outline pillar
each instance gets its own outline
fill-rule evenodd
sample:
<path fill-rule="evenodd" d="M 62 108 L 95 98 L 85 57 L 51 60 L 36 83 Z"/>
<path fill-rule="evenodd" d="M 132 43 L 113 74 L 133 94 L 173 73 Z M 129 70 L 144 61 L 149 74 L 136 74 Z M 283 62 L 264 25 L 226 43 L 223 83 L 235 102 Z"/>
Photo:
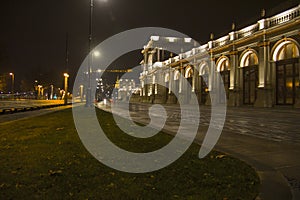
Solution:
<path fill-rule="evenodd" d="M 178 97 L 180 102 L 182 102 L 186 103 L 186 81 L 184 81 L 185 77 L 183 76 L 185 75 L 184 72 L 184 68 L 182 65 L 180 68 L 179 86 Z"/>
<path fill-rule="evenodd" d="M 273 102 L 273 96 L 272 71 L 271 66 L 269 61 L 270 59 L 270 42 L 264 39 L 264 41 L 259 43 L 258 42 L 259 52 L 259 60 L 258 71 L 259 83 L 257 93 L 257 98 L 254 105 L 256 107 L 272 107 L 274 103 Z"/>
<path fill-rule="evenodd" d="M 241 106 L 243 101 L 242 79 L 241 74 L 242 76 L 242 71 L 243 70 L 239 69 L 238 56 L 238 51 L 235 50 L 235 47 L 233 47 L 233 49 L 230 53 L 230 84 L 229 91 L 228 106 Z"/>
<path fill-rule="evenodd" d="M 209 66 L 208 83 L 208 90 L 209 92 L 206 98 L 205 106 L 206 105 L 211 105 L 212 101 L 216 99 L 215 97 L 216 93 L 215 86 L 215 79 L 214 81 L 215 77 L 214 74 L 216 70 L 214 58 L 211 52 L 211 56 Z"/>
<path fill-rule="evenodd" d="M 194 88 L 194 92 L 197 98 L 198 102 L 198 104 L 201 104 L 201 90 L 200 81 L 199 70 L 195 70 L 193 76 L 195 77 Z"/>
<path fill-rule="evenodd" d="M 297 86 L 296 84 L 296 96 L 295 103 L 294 107 L 296 108 L 300 108 L 300 84 Z M 300 59 L 299 59 L 298 63 L 298 67 L 297 65 L 299 74 L 298 77 L 300 82 Z"/>

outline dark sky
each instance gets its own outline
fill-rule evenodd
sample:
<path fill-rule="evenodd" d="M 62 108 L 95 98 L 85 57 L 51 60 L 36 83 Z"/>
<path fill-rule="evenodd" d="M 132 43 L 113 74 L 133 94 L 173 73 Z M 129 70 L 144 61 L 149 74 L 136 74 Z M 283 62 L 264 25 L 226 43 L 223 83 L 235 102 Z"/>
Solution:
<path fill-rule="evenodd" d="M 0 74 L 14 72 L 16 79 L 16 89 L 22 79 L 31 84 L 36 78 L 45 84 L 53 84 L 60 88 L 63 79 L 62 74 L 65 70 L 65 54 L 66 32 L 69 36 L 69 70 L 71 77 L 74 77 L 88 51 L 89 0 L 18 0 L 10 1 L 1 1 L 0 21 L 1 27 L 0 36 Z M 106 4 L 99 0 L 95 0 L 93 41 L 94 45 L 117 33 L 133 28 L 152 26 L 173 29 L 188 35 L 200 43 L 204 43 L 208 41 L 211 31 L 217 37 L 228 33 L 231 29 L 232 21 L 236 23 L 237 28 L 241 28 L 257 21 L 260 16 L 261 9 L 265 8 L 268 15 L 272 15 L 297 5 L 300 1 L 292 0 L 285 1 L 279 0 L 229 0 L 223 1 L 203 0 L 186 0 L 182 1 L 170 0 L 108 0 Z M 131 58 L 123 66 L 136 64 L 142 57 Z"/>

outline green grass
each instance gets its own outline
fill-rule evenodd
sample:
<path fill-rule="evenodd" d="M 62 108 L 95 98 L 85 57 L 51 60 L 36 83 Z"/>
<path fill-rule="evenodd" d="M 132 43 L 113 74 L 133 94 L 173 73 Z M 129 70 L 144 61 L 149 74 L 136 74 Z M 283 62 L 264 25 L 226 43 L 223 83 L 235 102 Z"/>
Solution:
<path fill-rule="evenodd" d="M 0 125 L 0 161 L 1 165 L 0 180 L 0 199 L 198 199 L 208 200 L 219 199 L 254 199 L 258 193 L 259 178 L 253 169 L 241 161 L 219 152 L 212 152 L 204 159 L 198 159 L 199 145 L 193 144 L 189 149 L 178 161 L 163 169 L 155 172 L 143 174 L 131 174 L 114 170 L 105 166 L 91 156 L 83 146 L 77 134 L 72 118 L 72 113 L 69 109 L 47 115 L 15 122 L 10 124 Z M 108 137 L 120 147 L 137 152 L 145 152 L 162 147 L 172 140 L 172 136 L 161 133 L 149 139 L 135 139 L 122 133 L 113 122 L 111 114 L 102 111 L 98 111 L 99 120 Z"/>

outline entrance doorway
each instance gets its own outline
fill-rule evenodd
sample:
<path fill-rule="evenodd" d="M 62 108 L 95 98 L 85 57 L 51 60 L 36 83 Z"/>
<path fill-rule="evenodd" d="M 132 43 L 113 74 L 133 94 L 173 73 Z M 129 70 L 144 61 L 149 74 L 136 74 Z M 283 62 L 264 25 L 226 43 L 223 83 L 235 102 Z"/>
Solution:
<path fill-rule="evenodd" d="M 253 105 L 255 102 L 257 95 L 258 77 L 258 70 L 257 66 L 248 66 L 243 68 L 243 81 L 244 79 L 243 86 L 243 103 L 247 105 Z"/>
<path fill-rule="evenodd" d="M 208 74 L 205 74 L 200 77 L 201 85 L 201 104 L 205 104 L 206 102 L 207 97 L 208 93 L 208 85 L 207 87 L 208 81 Z"/>
<path fill-rule="evenodd" d="M 226 103 L 224 102 L 225 100 L 224 96 L 225 94 L 226 95 L 226 99 L 230 98 L 229 97 L 229 93 L 230 81 L 230 71 L 228 70 L 224 71 L 221 71 L 220 74 L 223 81 L 223 83 L 220 83 L 220 88 L 223 87 L 224 87 L 224 90 L 219 89 L 220 93 L 220 99 L 219 97 L 220 103 Z M 221 91 L 225 91 L 225 93 L 224 95 L 223 92 Z"/>
<path fill-rule="evenodd" d="M 296 89 L 299 85 L 299 70 L 298 59 L 290 59 L 286 60 L 278 61 L 276 63 L 276 104 L 281 105 L 292 105 L 295 103 L 296 95 Z"/>

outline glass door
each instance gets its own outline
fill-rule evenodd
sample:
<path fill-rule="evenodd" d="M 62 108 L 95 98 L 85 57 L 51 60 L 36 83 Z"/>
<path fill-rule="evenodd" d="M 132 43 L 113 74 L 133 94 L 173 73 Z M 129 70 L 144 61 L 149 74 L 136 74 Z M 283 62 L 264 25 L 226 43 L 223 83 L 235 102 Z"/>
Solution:
<path fill-rule="evenodd" d="M 220 83 L 220 88 L 219 88 L 220 94 L 219 92 L 220 98 L 219 97 L 220 103 L 224 103 L 225 98 L 223 98 L 225 94 L 227 99 L 229 98 L 229 94 L 230 78 L 230 71 L 228 70 L 226 71 L 224 71 L 220 72 L 221 78 L 222 76 L 223 83 Z M 224 91 L 220 89 L 222 87 L 224 87 L 224 88 L 225 93 L 224 95 L 222 91 Z"/>
<path fill-rule="evenodd" d="M 208 75 L 206 74 L 204 75 L 203 75 L 199 78 L 201 78 L 200 82 L 201 80 L 201 103 L 204 104 L 205 104 L 208 93 L 208 87 L 206 83 L 208 83 Z"/>
<path fill-rule="evenodd" d="M 297 59 L 288 59 L 290 60 L 278 61 L 276 64 L 276 103 L 279 105 L 292 105 L 295 103 L 296 95 L 296 89 L 299 85 L 299 72 Z"/>
<path fill-rule="evenodd" d="M 244 104 L 249 105 L 253 105 L 255 102 L 257 95 L 258 77 L 258 71 L 257 66 L 250 66 L 248 67 L 244 67 L 243 70 L 243 77 L 244 81 L 243 86 L 243 96 Z"/>

